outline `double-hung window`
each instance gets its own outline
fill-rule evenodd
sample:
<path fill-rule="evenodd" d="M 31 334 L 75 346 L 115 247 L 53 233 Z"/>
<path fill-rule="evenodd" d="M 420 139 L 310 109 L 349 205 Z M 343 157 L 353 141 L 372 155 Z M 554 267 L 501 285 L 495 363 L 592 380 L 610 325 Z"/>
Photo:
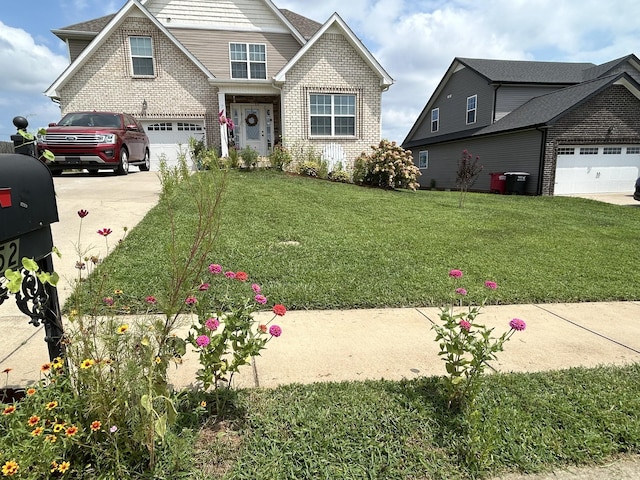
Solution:
<path fill-rule="evenodd" d="M 310 94 L 310 114 L 311 136 L 356 136 L 356 95 L 350 94 Z"/>
<path fill-rule="evenodd" d="M 427 169 L 428 167 L 428 151 L 424 150 L 419 152 L 418 167 L 418 168 L 423 169 Z"/>
<path fill-rule="evenodd" d="M 433 108 L 431 112 L 431 132 L 437 132 L 439 129 L 439 108 Z"/>
<path fill-rule="evenodd" d="M 266 79 L 267 68 L 266 67 L 266 44 L 230 43 L 231 78 L 238 79 Z"/>
<path fill-rule="evenodd" d="M 151 37 L 147 36 L 131 36 L 129 39 L 133 76 L 155 76 L 154 68 L 153 47 Z"/>
<path fill-rule="evenodd" d="M 477 104 L 477 95 L 474 95 L 467 98 L 466 117 L 466 124 L 472 124 L 476 122 Z"/>

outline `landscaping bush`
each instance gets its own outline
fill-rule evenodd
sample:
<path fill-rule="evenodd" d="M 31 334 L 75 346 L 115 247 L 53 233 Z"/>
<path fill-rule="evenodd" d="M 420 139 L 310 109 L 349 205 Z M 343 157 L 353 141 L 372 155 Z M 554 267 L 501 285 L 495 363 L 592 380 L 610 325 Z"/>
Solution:
<path fill-rule="evenodd" d="M 288 149 L 282 144 L 277 144 L 273 149 L 269 157 L 271 167 L 275 169 L 280 171 L 285 170 L 289 166 L 292 161 L 292 156 Z"/>
<path fill-rule="evenodd" d="M 354 183 L 392 189 L 401 188 L 416 190 L 419 186 L 417 178 L 421 173 L 414 164 L 411 152 L 405 150 L 393 142 L 384 139 L 376 146 L 371 146 L 372 153 L 368 154 L 364 152 L 356 159 L 354 173 Z"/>

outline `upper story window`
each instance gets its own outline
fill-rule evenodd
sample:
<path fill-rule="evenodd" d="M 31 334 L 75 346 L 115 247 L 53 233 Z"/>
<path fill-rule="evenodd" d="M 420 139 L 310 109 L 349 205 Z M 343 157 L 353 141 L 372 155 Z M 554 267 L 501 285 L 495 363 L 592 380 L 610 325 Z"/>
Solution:
<path fill-rule="evenodd" d="M 437 132 L 439 129 L 439 108 L 433 108 L 431 112 L 431 132 Z"/>
<path fill-rule="evenodd" d="M 231 78 L 243 79 L 266 79 L 266 44 L 260 44 L 230 43 Z"/>
<path fill-rule="evenodd" d="M 310 114 L 311 136 L 355 136 L 356 114 L 356 95 L 350 94 L 310 94 Z"/>
<path fill-rule="evenodd" d="M 472 124 L 476 122 L 477 102 L 477 95 L 474 95 L 467 98 L 466 117 L 466 124 Z"/>
<path fill-rule="evenodd" d="M 151 37 L 145 36 L 131 36 L 129 39 L 133 76 L 155 76 L 154 68 L 153 47 Z"/>
<path fill-rule="evenodd" d="M 428 151 L 420 151 L 419 153 L 419 157 L 418 166 L 420 169 L 427 169 L 428 167 Z"/>

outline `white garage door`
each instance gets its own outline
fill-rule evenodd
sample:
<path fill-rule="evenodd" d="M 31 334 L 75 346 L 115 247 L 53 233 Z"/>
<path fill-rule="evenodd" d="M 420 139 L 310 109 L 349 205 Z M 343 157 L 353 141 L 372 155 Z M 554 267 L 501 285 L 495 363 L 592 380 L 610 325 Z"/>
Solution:
<path fill-rule="evenodd" d="M 640 146 L 636 145 L 622 146 L 606 146 L 592 146 L 558 147 L 554 194 L 561 195 L 592 193 L 621 193 L 633 191 L 636 179 L 640 176 Z"/>
<path fill-rule="evenodd" d="M 161 158 L 165 158 L 168 166 L 173 166 L 177 165 L 178 154 L 182 151 L 187 155 L 187 160 L 190 166 L 191 160 L 188 151 L 189 138 L 193 137 L 201 141 L 204 137 L 204 125 L 202 120 L 157 120 L 151 121 L 147 120 L 141 122 L 149 138 L 151 154 L 151 169 L 155 171 L 159 170 Z"/>

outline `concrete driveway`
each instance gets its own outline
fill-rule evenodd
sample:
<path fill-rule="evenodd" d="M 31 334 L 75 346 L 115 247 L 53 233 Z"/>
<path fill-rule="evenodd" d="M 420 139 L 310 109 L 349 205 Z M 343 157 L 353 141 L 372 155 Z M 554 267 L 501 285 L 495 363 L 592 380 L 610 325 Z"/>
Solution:
<path fill-rule="evenodd" d="M 606 203 L 625 206 L 640 207 L 640 202 L 633 199 L 633 193 L 631 192 L 629 193 L 612 193 L 590 194 L 584 194 L 568 195 L 575 197 L 589 199 Z"/>

